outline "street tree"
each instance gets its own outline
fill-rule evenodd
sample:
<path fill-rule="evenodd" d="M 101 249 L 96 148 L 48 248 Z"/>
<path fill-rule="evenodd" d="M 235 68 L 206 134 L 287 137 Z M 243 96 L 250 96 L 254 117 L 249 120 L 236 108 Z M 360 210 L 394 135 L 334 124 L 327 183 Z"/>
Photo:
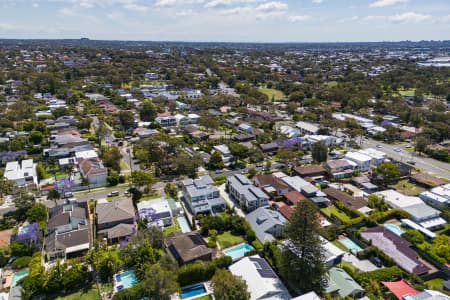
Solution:
<path fill-rule="evenodd" d="M 324 287 L 323 275 L 327 272 L 323 261 L 324 255 L 324 249 L 320 237 L 318 233 L 321 227 L 316 208 L 312 202 L 308 201 L 303 201 L 298 204 L 292 216 L 291 221 L 285 228 L 285 234 L 287 238 L 287 242 L 282 248 L 278 262 L 280 272 L 292 289 L 297 289 L 304 293 L 312 290 L 321 291 Z"/>
<path fill-rule="evenodd" d="M 138 171 L 133 171 L 131 174 L 131 179 L 133 184 L 139 189 L 143 187 L 148 186 L 154 183 L 155 179 L 152 174 L 149 173 L 141 170 L 136 170 Z"/>

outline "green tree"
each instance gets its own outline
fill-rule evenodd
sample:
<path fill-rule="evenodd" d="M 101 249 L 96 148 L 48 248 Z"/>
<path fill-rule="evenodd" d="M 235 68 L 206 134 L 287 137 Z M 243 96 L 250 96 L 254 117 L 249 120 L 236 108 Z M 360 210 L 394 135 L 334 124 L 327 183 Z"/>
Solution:
<path fill-rule="evenodd" d="M 216 170 L 217 169 L 221 169 L 224 167 L 224 163 L 222 157 L 222 156 L 218 151 L 214 151 L 211 155 L 208 165 L 210 169 Z"/>
<path fill-rule="evenodd" d="M 118 250 L 98 249 L 100 250 L 93 250 L 90 254 L 89 259 L 93 264 L 97 273 L 98 273 L 102 281 L 106 282 L 110 280 L 114 274 L 118 272 L 122 267 L 123 263 L 119 256 Z"/>
<path fill-rule="evenodd" d="M 374 169 L 372 174 L 376 181 L 385 186 L 386 186 L 397 183 L 399 181 L 400 177 L 400 172 L 399 167 L 395 164 L 391 162 L 385 162 L 380 164 Z"/>
<path fill-rule="evenodd" d="M 403 233 L 402 236 L 404 238 L 410 242 L 415 245 L 423 243 L 425 240 L 424 236 L 418 231 L 413 229 L 410 229 Z"/>
<path fill-rule="evenodd" d="M 238 143 L 233 142 L 228 145 L 230 151 L 232 155 L 239 159 L 243 159 L 247 157 L 249 152 L 247 147 L 239 143 Z"/>
<path fill-rule="evenodd" d="M 384 199 L 374 194 L 372 194 L 368 196 L 368 203 L 369 207 L 370 207 L 377 210 L 378 211 L 387 211 L 389 208 Z"/>
<path fill-rule="evenodd" d="M 42 142 L 43 138 L 43 134 L 39 131 L 36 131 L 34 130 L 30 132 L 29 136 L 29 140 L 35 145 L 40 144 Z"/>
<path fill-rule="evenodd" d="M 169 196 L 174 199 L 177 199 L 178 197 L 178 191 L 177 187 L 173 182 L 168 182 L 164 188 L 164 192 Z"/>
<path fill-rule="evenodd" d="M 312 290 L 321 291 L 324 287 L 323 275 L 327 272 L 323 262 L 324 252 L 321 239 L 318 234 L 320 230 L 320 222 L 317 214 L 317 210 L 313 203 L 309 201 L 303 201 L 298 204 L 291 218 L 291 222 L 285 227 L 285 234 L 289 241 L 282 249 L 278 263 L 280 272 L 292 288 L 301 290 L 303 292 L 307 292 Z"/>
<path fill-rule="evenodd" d="M 219 269 L 215 273 L 211 280 L 214 291 L 214 296 L 216 299 L 227 300 L 243 300 L 250 299 L 250 294 L 247 290 L 247 285 L 245 281 L 236 277 L 230 272 L 226 270 Z"/>
<path fill-rule="evenodd" d="M 109 146 L 107 147 L 103 147 L 101 152 L 101 156 L 104 164 L 105 166 L 114 170 L 117 172 L 120 172 L 120 161 L 122 157 L 122 155 L 119 150 L 118 147 L 114 146 Z"/>
<path fill-rule="evenodd" d="M 415 151 L 420 153 L 424 153 L 425 152 L 428 145 L 430 145 L 430 141 L 427 137 L 423 136 L 419 136 L 416 138 L 415 145 Z"/>
<path fill-rule="evenodd" d="M 320 163 L 326 161 L 328 156 L 328 147 L 322 142 L 318 142 L 314 144 L 311 151 L 312 153 L 312 157 L 314 160 L 315 161 Z"/>
<path fill-rule="evenodd" d="M 46 178 L 48 175 L 45 167 L 42 163 L 38 163 L 36 166 L 36 172 L 38 180 L 39 181 Z"/>
<path fill-rule="evenodd" d="M 47 209 L 45 205 L 41 203 L 35 203 L 26 213 L 26 215 L 29 222 L 45 222 L 47 219 Z"/>
<path fill-rule="evenodd" d="M 118 119 L 120 124 L 124 130 L 127 130 L 133 128 L 134 124 L 134 116 L 132 112 L 128 111 L 120 111 L 118 114 Z"/>
<path fill-rule="evenodd" d="M 143 102 L 141 110 L 139 112 L 140 117 L 142 121 L 149 122 L 153 122 L 157 115 L 157 110 L 154 104 L 148 100 L 143 101 Z"/>
<path fill-rule="evenodd" d="M 149 186 L 154 183 L 155 180 L 152 174 L 149 173 L 141 170 L 136 170 L 138 171 L 133 171 L 131 174 L 131 178 L 134 185 L 139 189 L 146 186 Z"/>

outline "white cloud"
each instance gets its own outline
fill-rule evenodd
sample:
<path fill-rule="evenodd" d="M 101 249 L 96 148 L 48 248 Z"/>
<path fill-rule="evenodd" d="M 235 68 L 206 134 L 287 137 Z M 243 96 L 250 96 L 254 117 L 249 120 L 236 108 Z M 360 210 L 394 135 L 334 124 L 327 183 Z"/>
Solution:
<path fill-rule="evenodd" d="M 319 4 L 323 3 L 324 0 L 313 0 L 311 1 L 315 4 Z"/>
<path fill-rule="evenodd" d="M 343 18 L 338 20 L 337 22 L 340 23 L 345 23 L 358 21 L 360 19 L 359 16 L 351 16 L 353 17 Z"/>
<path fill-rule="evenodd" d="M 155 7 L 169 7 L 174 5 L 179 1 L 175 0 L 159 0 L 155 3 Z"/>
<path fill-rule="evenodd" d="M 369 5 L 369 7 L 377 7 L 375 8 L 383 7 L 392 6 L 397 4 L 404 3 L 408 2 L 410 0 L 377 0 Z"/>
<path fill-rule="evenodd" d="M 147 12 L 149 9 L 149 7 L 143 5 L 131 3 L 129 4 L 125 4 L 123 7 L 128 10 L 131 11 L 133 11 L 143 13 Z"/>
<path fill-rule="evenodd" d="M 73 8 L 66 7 L 62 8 L 59 12 L 64 15 L 69 16 L 75 16 L 77 14 L 74 8 Z"/>
<path fill-rule="evenodd" d="M 13 24 L 7 23 L 0 23 L 0 30 L 9 30 L 18 29 L 19 27 Z"/>
<path fill-rule="evenodd" d="M 32 7 L 34 8 L 38 8 L 39 6 L 39 4 L 37 3 L 32 3 Z"/>
<path fill-rule="evenodd" d="M 193 10 L 189 9 L 189 10 L 180 11 L 174 14 L 178 17 L 185 17 L 192 16 L 196 14 Z"/>
<path fill-rule="evenodd" d="M 425 21 L 431 20 L 432 16 L 430 15 L 421 14 L 413 12 L 407 12 L 405 13 L 388 16 L 368 16 L 363 19 L 366 21 L 374 21 L 379 20 L 388 21 L 394 23 L 417 23 Z"/>
<path fill-rule="evenodd" d="M 276 11 L 287 10 L 288 6 L 287 4 L 283 2 L 278 2 L 274 1 L 272 2 L 268 2 L 260 5 L 255 8 L 256 11 L 263 12 L 271 12 Z"/>
<path fill-rule="evenodd" d="M 289 22 L 301 22 L 306 21 L 312 19 L 312 17 L 308 15 L 296 15 L 294 16 L 289 16 L 288 19 Z"/>
<path fill-rule="evenodd" d="M 205 5 L 205 7 L 210 8 L 214 8 L 218 7 L 227 6 L 234 4 L 252 3 L 256 2 L 260 2 L 262 0 L 214 0 L 207 2 Z"/>

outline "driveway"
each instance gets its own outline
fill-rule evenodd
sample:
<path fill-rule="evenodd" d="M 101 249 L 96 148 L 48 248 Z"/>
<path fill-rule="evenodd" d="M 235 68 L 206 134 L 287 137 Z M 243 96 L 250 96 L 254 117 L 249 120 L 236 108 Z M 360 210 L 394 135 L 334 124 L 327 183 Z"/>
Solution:
<path fill-rule="evenodd" d="M 218 191 L 219 190 L 221 196 L 225 201 L 229 207 L 234 208 L 237 214 L 242 217 L 245 218 L 246 215 L 245 214 L 241 209 L 235 202 L 231 200 L 228 194 L 225 190 L 225 188 L 226 184 L 223 184 L 218 187 Z"/>

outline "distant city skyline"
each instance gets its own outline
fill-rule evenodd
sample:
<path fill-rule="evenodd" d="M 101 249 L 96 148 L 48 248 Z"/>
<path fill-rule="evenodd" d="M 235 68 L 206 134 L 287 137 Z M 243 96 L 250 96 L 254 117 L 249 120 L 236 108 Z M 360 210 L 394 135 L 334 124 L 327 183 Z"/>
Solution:
<path fill-rule="evenodd" d="M 349 42 L 419 40 L 450 40 L 450 0 L 256 0 L 12 0 L 0 0 L 0 38 L 47 38 L 58 39 L 87 37 L 91 39 L 116 40 L 191 41 L 208 42 Z"/>

